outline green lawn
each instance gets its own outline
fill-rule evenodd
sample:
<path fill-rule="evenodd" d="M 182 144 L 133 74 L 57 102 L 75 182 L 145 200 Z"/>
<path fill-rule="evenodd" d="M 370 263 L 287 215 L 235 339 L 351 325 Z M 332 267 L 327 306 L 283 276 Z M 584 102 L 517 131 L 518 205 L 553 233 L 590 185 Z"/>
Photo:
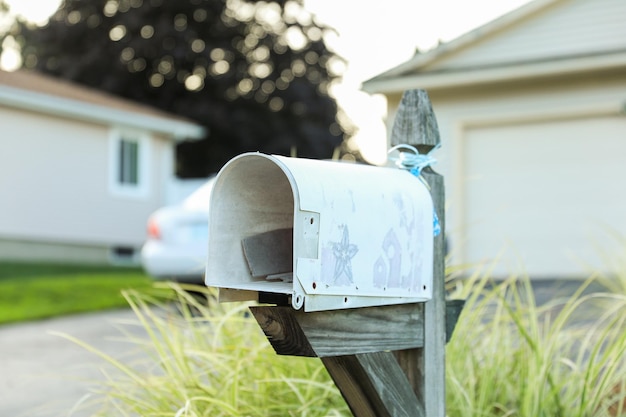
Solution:
<path fill-rule="evenodd" d="M 152 284 L 151 279 L 138 268 L 119 267 L 29 263 L 16 263 L 0 262 L 0 323 L 25 321 L 81 312 L 93 311 L 128 306 L 121 294 L 121 290 L 131 288 L 150 288 Z"/>

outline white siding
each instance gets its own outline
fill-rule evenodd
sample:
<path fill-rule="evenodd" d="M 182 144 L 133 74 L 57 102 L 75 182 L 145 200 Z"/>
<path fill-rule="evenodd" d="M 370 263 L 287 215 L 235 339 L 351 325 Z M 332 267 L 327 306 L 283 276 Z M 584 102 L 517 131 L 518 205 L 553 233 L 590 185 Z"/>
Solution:
<path fill-rule="evenodd" d="M 0 145 L 0 237 L 17 239 L 68 242 L 81 242 L 106 245 L 138 245 L 144 240 L 146 219 L 151 212 L 163 203 L 163 193 L 153 186 L 144 199 L 131 199 L 110 195 L 108 173 L 109 168 L 108 145 L 109 128 L 4 108 L 0 108 L 0 123 L 2 130 Z M 160 158 L 151 155 L 155 177 L 162 167 L 159 163 Z M 153 153 L 162 151 L 162 144 L 156 143 L 151 148 Z M 155 180 L 152 184 L 164 184 Z"/>
<path fill-rule="evenodd" d="M 556 59 L 567 56 L 592 54 L 605 51 L 626 50 L 626 0 L 563 0 L 501 31 L 483 39 L 463 50 L 458 51 L 448 58 L 440 60 L 424 70 L 428 71 L 483 66 L 549 59 Z"/>

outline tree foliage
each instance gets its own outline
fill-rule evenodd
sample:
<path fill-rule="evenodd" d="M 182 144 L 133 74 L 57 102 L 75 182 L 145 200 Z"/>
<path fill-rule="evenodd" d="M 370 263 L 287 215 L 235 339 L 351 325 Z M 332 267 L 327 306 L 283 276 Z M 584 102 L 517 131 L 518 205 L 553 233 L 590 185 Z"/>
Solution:
<path fill-rule="evenodd" d="M 246 150 L 288 155 L 295 150 L 300 157 L 329 158 L 342 142 L 347 130 L 338 120 L 338 106 L 328 93 L 330 85 L 338 79 L 342 60 L 325 46 L 324 35 L 330 28 L 320 25 L 304 9 L 300 0 L 251 1 L 245 0 L 65 0 L 44 27 L 36 27 L 18 20 L 10 33 L 20 45 L 23 66 L 94 87 L 192 119 L 208 128 L 208 138 L 198 142 L 187 142 L 179 146 L 179 175 L 184 176 L 202 176 L 217 170 L 231 157 Z"/>

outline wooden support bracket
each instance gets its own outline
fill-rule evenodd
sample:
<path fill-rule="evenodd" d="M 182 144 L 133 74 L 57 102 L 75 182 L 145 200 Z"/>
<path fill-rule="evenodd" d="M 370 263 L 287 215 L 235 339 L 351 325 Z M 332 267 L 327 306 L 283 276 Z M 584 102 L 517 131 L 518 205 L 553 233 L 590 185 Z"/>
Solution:
<path fill-rule="evenodd" d="M 405 416 L 418 417 L 424 416 L 423 404 L 417 398 L 399 364 L 391 352 L 377 352 L 373 353 L 323 358 L 322 360 L 333 380 L 342 393 L 354 416 L 383 417 Z"/>
<path fill-rule="evenodd" d="M 286 306 L 252 306 L 250 310 L 278 355 L 314 357 L 327 357 L 359 354 L 386 351 L 400 351 L 424 347 L 424 303 L 369 307 L 355 309 L 323 311 L 306 313 Z M 451 300 L 446 303 L 446 342 L 450 339 L 462 308 L 462 300 Z"/>
<path fill-rule="evenodd" d="M 407 349 L 423 345 L 423 304 L 408 304 L 395 306 L 369 307 L 356 309 L 323 311 L 308 313 L 297 311 L 290 307 L 251 307 L 250 309 L 277 353 L 283 355 L 327 357 L 393 350 Z"/>

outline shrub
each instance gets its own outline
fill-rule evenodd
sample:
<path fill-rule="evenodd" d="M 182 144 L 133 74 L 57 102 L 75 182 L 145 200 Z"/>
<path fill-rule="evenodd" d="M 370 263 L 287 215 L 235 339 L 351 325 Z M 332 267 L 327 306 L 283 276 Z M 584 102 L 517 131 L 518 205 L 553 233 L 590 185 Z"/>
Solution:
<path fill-rule="evenodd" d="M 492 416 L 547 417 L 626 416 L 625 392 L 626 376 L 626 294 L 587 292 L 588 281 L 571 297 L 552 301 L 540 306 L 536 304 L 529 279 L 515 279 L 496 284 L 479 275 L 458 283 L 451 295 L 455 298 L 467 298 L 466 304 L 446 353 L 447 369 L 447 414 L 452 417 L 488 417 Z M 128 336 L 144 353 L 141 362 L 123 363 L 85 345 L 117 368 L 116 374 L 107 373 L 97 392 L 101 416 L 282 416 L 347 416 L 351 414 L 319 359 L 284 357 L 275 354 L 244 304 L 217 304 L 210 289 L 170 285 L 170 291 L 153 294 L 128 290 L 124 295 L 149 337 Z M 200 292 L 201 297 L 192 296 L 186 289 Z"/>
<path fill-rule="evenodd" d="M 457 296 L 466 296 L 468 299 L 451 343 L 447 347 L 447 410 L 449 416 L 461 417 L 490 416 L 551 417 L 560 416 L 569 417 L 626 415 L 624 404 L 624 384 L 626 380 L 626 294 L 585 291 L 592 281 L 584 282 L 577 292 L 568 298 L 553 300 L 545 305 L 537 306 L 529 279 L 514 279 L 494 285 L 485 278 L 474 277 L 469 284 L 457 289 Z"/>
<path fill-rule="evenodd" d="M 101 356 L 117 370 L 114 374 L 109 373 L 94 394 L 98 400 L 99 416 L 208 416 L 212 417 L 227 416 L 281 417 L 288 416 L 335 416 L 350 415 L 345 404 L 319 359 L 276 356 L 254 319 L 250 317 L 245 304 L 217 304 L 211 290 L 198 287 L 184 287 L 170 283 L 171 291 L 149 294 L 145 292 L 127 291 L 125 296 L 141 324 L 146 330 L 148 337 L 126 336 L 143 351 L 142 360 L 123 363 L 77 340 L 73 340 Z"/>

